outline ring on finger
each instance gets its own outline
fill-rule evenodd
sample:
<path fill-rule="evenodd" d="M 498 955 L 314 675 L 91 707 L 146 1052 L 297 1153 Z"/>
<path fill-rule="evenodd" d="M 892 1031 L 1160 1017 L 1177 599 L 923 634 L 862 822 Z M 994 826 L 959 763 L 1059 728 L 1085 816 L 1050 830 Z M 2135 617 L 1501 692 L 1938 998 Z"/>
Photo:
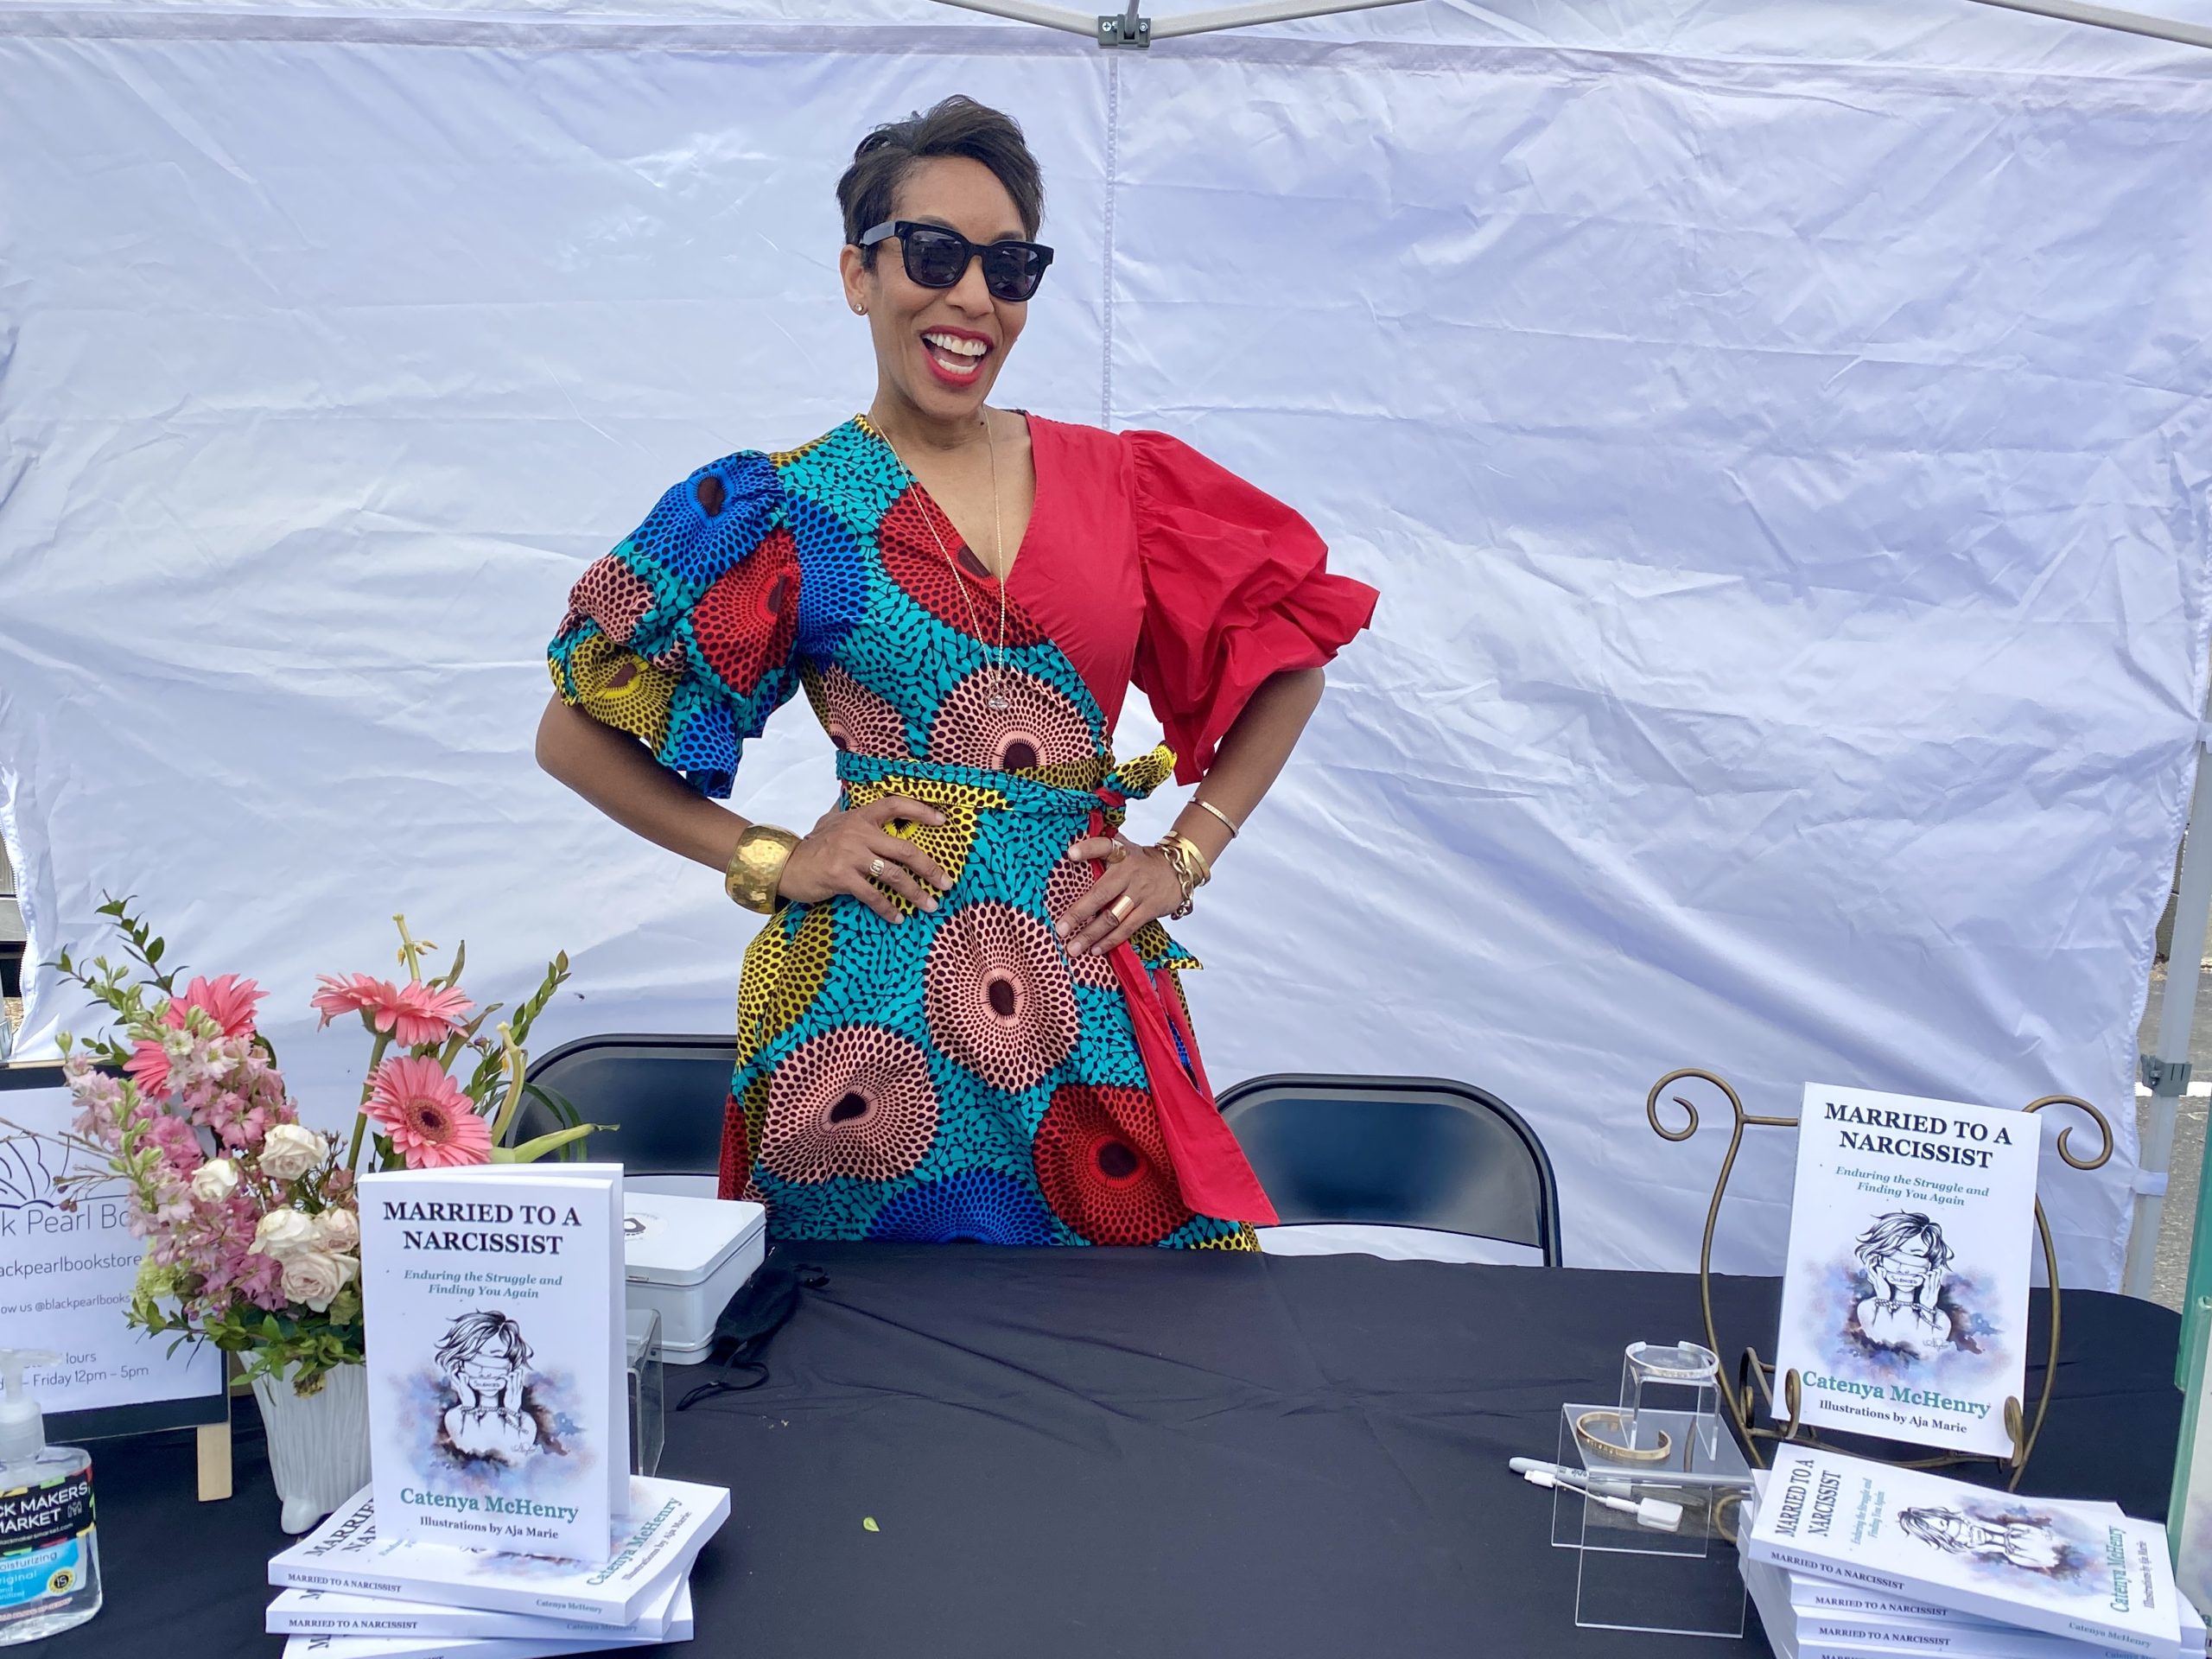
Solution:
<path fill-rule="evenodd" d="M 1124 922 L 1135 906 L 1135 901 L 1130 894 L 1123 893 L 1107 906 L 1107 912 L 1118 924 Z"/>
<path fill-rule="evenodd" d="M 873 858 L 868 870 L 868 874 L 871 879 L 880 878 L 885 868 L 885 860 L 880 855 Z"/>
<path fill-rule="evenodd" d="M 1110 839 L 1109 851 L 1105 856 L 1105 861 L 1109 864 L 1117 864 L 1124 861 L 1128 855 L 1128 846 L 1125 841 L 1117 836 Z"/>

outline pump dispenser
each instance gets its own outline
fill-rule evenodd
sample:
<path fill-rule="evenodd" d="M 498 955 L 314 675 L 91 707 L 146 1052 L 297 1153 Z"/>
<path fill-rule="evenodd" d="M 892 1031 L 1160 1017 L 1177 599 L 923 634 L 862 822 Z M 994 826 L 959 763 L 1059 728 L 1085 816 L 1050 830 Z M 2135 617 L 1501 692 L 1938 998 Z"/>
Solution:
<path fill-rule="evenodd" d="M 23 1385 L 24 1370 L 59 1362 L 52 1353 L 0 1350 L 0 1647 L 30 1642 L 83 1624 L 99 1611 L 102 1603 L 88 1454 L 80 1448 L 45 1444 L 41 1412 Z"/>

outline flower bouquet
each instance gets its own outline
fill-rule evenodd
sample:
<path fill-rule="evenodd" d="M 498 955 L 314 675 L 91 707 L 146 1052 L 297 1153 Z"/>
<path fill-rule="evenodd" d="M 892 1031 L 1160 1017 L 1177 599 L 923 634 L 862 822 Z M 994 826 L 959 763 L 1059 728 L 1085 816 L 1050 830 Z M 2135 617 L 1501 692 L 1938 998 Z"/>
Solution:
<path fill-rule="evenodd" d="M 397 916 L 404 982 L 360 974 L 323 977 L 310 1001 L 323 1020 L 356 1014 L 372 1040 L 368 1068 L 349 1137 L 304 1126 L 255 1014 L 264 991 L 236 974 L 188 981 L 162 966 L 166 944 L 120 899 L 101 906 L 124 938 L 125 961 L 77 963 L 64 951 L 55 966 L 112 1013 L 115 1031 L 104 1038 L 60 1038 L 76 1115 L 64 1140 L 71 1164 L 59 1183 L 70 1206 L 82 1190 L 119 1183 L 125 1191 L 132 1232 L 147 1242 L 127 1315 L 131 1325 L 235 1353 L 269 1414 L 276 1399 L 318 1395 L 334 1376 L 350 1370 L 354 1390 L 364 1351 L 356 1182 L 362 1171 L 533 1160 L 575 1148 L 591 1129 L 561 1097 L 526 1082 L 524 1040 L 569 971 L 565 953 L 554 957 L 535 994 L 484 1035 L 499 1004 L 477 1008 L 459 987 L 465 943 L 445 975 L 425 979 L 423 959 L 437 947 L 412 938 Z M 525 1095 L 541 1101 L 563 1127 L 516 1147 L 500 1144 L 512 1115 Z"/>

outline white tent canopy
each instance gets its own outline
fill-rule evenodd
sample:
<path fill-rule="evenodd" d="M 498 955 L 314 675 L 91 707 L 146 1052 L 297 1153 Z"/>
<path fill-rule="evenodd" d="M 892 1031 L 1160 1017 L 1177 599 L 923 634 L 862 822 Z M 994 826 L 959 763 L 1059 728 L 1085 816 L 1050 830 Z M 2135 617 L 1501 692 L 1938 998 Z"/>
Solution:
<path fill-rule="evenodd" d="M 600 821 L 531 764 L 543 646 L 573 576 L 701 461 L 814 435 L 868 401 L 867 343 L 834 297 L 834 178 L 865 126 L 962 90 L 1017 113 L 1045 159 L 1056 264 L 997 398 L 1060 417 L 1170 429 L 1301 507 L 1383 600 L 1289 771 L 1180 935 L 1209 965 L 1192 996 L 1216 1082 L 1276 1069 L 1436 1073 L 1482 1082 L 1524 1111 L 1558 1161 L 1571 1260 L 1672 1268 L 1691 1261 L 1718 1145 L 1667 1147 L 1643 1123 L 1645 1086 L 1676 1064 L 1710 1064 L 1774 1111 L 1808 1077 L 2012 1105 L 2059 1090 L 2098 1101 L 2122 1132 L 2108 1170 L 2044 1179 L 2069 1279 L 2114 1282 L 2132 1192 L 2133 1029 L 2190 781 L 2205 674 L 2212 501 L 2212 54 L 1943 0 L 1394 8 L 1128 52 L 930 6 L 205 6 L 0 8 L 0 814 L 38 954 L 92 944 L 102 891 L 134 892 L 194 964 L 259 976 L 271 1034 L 312 1116 L 349 1112 L 362 1046 L 306 1012 L 314 975 L 385 962 L 391 911 L 446 944 L 467 936 L 473 991 L 512 1000 L 562 946 L 578 972 L 540 1033 L 726 1027 L 747 918 L 711 880 Z M 827 744 L 795 705 L 747 752 L 736 804 L 801 824 L 828 804 Z M 1767 1137 L 1740 1168 L 1723 1264 L 1771 1269 L 1786 1204 L 1787 1137 Z M 47 1051 L 76 1001 L 35 974 L 26 1052 Z M 1119 747 L 1150 741 L 1140 701 Z"/>

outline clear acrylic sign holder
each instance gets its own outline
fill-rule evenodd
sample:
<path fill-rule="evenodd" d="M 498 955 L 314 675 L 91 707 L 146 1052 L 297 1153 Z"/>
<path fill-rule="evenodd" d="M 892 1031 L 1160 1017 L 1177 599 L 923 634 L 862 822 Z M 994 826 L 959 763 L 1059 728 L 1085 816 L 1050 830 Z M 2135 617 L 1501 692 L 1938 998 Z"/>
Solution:
<path fill-rule="evenodd" d="M 1585 1628 L 1740 1637 L 1745 1629 L 1745 1592 L 1734 1541 L 1744 1496 L 1751 1487 L 1749 1467 L 1732 1435 L 1722 1433 L 1718 1357 L 1700 1344 L 1632 1344 L 1625 1352 L 1619 1401 L 1612 1406 L 1568 1403 L 1561 1408 L 1557 1463 L 1580 1474 L 1581 1491 L 1563 1482 L 1555 1488 L 1552 1542 L 1579 1552 L 1575 1624 Z"/>

